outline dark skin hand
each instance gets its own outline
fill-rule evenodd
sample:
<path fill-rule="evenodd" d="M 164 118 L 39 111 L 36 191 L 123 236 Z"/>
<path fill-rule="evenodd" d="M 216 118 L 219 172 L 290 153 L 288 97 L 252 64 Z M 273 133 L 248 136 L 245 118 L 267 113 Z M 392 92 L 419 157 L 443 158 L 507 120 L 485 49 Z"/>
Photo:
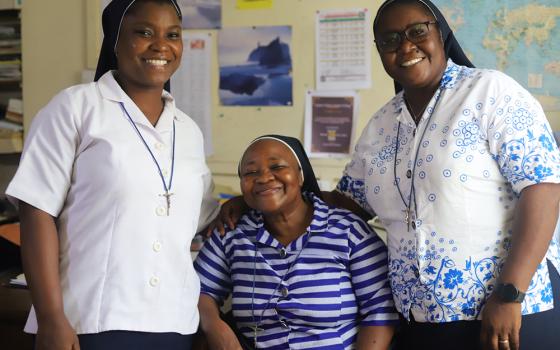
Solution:
<path fill-rule="evenodd" d="M 218 230 L 221 236 L 224 236 L 226 232 L 226 229 L 234 229 L 236 225 L 238 220 L 246 213 L 250 210 L 250 209 L 245 202 L 242 196 L 237 196 L 232 198 L 227 201 L 220 207 L 220 211 L 217 216 L 210 224 L 206 230 L 206 236 L 209 238 L 214 229 Z"/>
<path fill-rule="evenodd" d="M 385 350 L 389 349 L 390 344 L 394 334 L 394 327 L 390 326 L 366 326 L 360 328 L 356 344 L 356 350 Z"/>
<path fill-rule="evenodd" d="M 217 350 L 243 350 L 234 332 L 220 317 L 219 308 L 215 300 L 211 297 L 201 293 L 199 300 L 198 306 L 201 317 L 200 327 L 206 335 L 206 340 L 208 343 L 208 349 Z"/>
<path fill-rule="evenodd" d="M 526 187 L 522 192 L 516 207 L 514 227 L 511 247 L 499 279 L 503 283 L 513 283 L 520 291 L 526 291 L 537 268 L 545 255 L 553 235 L 558 217 L 560 197 L 560 184 L 543 183 Z M 487 301 L 482 313 L 482 319 L 481 342 L 485 350 L 519 349 L 519 331 L 521 327 L 521 305 L 517 303 L 503 303 L 496 296 L 492 295 Z M 499 340 L 508 340 L 508 342 L 499 342 Z"/>
<path fill-rule="evenodd" d="M 80 349 L 78 338 L 74 330 L 69 323 L 64 313 L 59 273 L 59 250 L 58 236 L 54 218 L 47 213 L 21 201 L 19 205 L 21 240 L 21 252 L 23 265 L 26 278 L 31 294 L 33 305 L 37 314 L 38 328 L 36 340 L 36 350 L 75 350 Z"/>

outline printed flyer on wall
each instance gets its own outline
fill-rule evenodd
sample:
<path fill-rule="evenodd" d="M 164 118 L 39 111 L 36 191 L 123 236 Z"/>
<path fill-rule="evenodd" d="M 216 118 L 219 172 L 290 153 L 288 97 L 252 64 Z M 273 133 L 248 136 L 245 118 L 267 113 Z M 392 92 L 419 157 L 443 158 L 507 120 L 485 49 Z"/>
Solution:
<path fill-rule="evenodd" d="M 308 91 L 306 97 L 305 126 L 305 133 L 304 142 L 306 150 L 310 157 L 321 158 L 330 158 L 347 157 L 351 152 L 351 147 L 354 135 L 358 111 L 359 97 L 357 93 L 353 91 L 344 92 Z"/>

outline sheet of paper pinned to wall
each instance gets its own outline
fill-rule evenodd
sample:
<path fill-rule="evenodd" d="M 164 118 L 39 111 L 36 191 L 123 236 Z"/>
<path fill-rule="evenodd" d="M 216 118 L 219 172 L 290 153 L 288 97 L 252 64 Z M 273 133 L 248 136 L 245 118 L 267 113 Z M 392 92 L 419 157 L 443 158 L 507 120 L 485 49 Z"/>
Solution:
<path fill-rule="evenodd" d="M 267 9 L 272 8 L 273 4 L 273 0 L 237 0 L 237 9 Z"/>
<path fill-rule="evenodd" d="M 351 152 L 351 145 L 353 144 L 359 105 L 359 95 L 354 91 L 308 91 L 306 95 L 305 118 L 304 146 L 309 156 L 313 158 L 348 157 Z"/>
<path fill-rule="evenodd" d="M 373 41 L 371 30 L 371 14 L 367 9 L 363 8 L 355 9 L 329 10 L 318 11 L 316 17 L 316 90 L 327 90 L 366 89 L 371 87 L 371 49 Z"/>
<path fill-rule="evenodd" d="M 208 29 L 221 28 L 221 17 L 222 7 L 221 0 L 177 0 L 182 13 L 182 25 L 184 29 Z"/>
<path fill-rule="evenodd" d="M 213 45 L 212 37 L 212 33 L 192 33 L 184 31 L 183 36 L 184 46 L 181 65 L 177 72 L 173 76 L 171 82 L 171 90 L 176 102 L 176 106 L 192 118 L 197 124 L 203 133 L 204 139 L 205 154 L 208 156 L 213 153 L 211 119 L 211 53 Z"/>

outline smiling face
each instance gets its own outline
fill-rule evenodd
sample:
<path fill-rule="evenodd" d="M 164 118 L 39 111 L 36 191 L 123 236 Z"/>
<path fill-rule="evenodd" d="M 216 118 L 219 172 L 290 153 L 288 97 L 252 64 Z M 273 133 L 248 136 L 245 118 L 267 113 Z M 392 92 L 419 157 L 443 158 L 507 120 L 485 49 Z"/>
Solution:
<path fill-rule="evenodd" d="M 395 52 L 382 52 L 378 49 L 382 62 L 387 73 L 405 89 L 436 89 L 446 68 L 446 61 L 442 38 L 436 24 L 429 24 L 429 31 L 423 40 L 415 44 L 404 38 Z M 376 40 L 388 33 L 404 31 L 415 24 L 430 22 L 436 19 L 419 3 L 410 4 L 400 4 L 388 7 L 383 11 L 375 29 Z"/>
<path fill-rule="evenodd" d="M 183 47 L 181 22 L 173 5 L 169 2 L 159 3 L 148 1 L 137 1 L 125 16 L 122 23 L 116 50 L 118 65 L 118 79 L 125 91 L 134 88 L 141 89 L 162 88 L 179 66 L 181 59 Z"/>
<path fill-rule="evenodd" d="M 284 213 L 299 207 L 298 203 L 303 203 L 301 192 L 303 181 L 298 163 L 294 155 L 290 149 L 279 141 L 264 139 L 252 144 L 243 155 L 240 166 L 240 184 L 244 199 L 249 206 L 262 212 L 266 215 L 271 214 Z"/>

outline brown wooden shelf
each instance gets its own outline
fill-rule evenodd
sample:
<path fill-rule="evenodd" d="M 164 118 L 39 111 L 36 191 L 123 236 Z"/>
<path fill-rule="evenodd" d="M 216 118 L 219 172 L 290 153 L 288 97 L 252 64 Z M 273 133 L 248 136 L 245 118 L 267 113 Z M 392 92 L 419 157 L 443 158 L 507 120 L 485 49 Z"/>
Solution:
<path fill-rule="evenodd" d="M 10 137 L 0 137 L 0 154 L 22 153 L 23 148 L 23 133 L 19 132 L 13 132 Z"/>

